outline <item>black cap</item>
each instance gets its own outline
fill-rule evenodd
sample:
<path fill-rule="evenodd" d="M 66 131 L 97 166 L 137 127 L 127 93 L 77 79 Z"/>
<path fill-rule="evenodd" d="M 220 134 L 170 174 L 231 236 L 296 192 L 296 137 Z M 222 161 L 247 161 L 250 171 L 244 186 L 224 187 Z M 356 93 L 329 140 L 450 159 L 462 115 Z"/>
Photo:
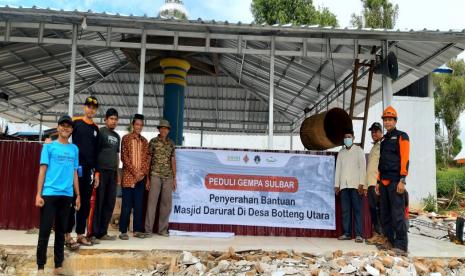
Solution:
<path fill-rule="evenodd" d="M 92 105 L 98 108 L 99 104 L 97 98 L 93 96 L 90 96 L 86 98 L 84 105 L 88 106 L 91 105 Z"/>
<path fill-rule="evenodd" d="M 344 130 L 344 135 L 347 134 L 352 134 L 350 135 L 354 136 L 354 132 L 352 128 L 347 128 L 345 129 Z"/>
<path fill-rule="evenodd" d="M 73 122 L 71 117 L 67 115 L 64 115 L 60 117 L 58 121 L 58 125 L 60 125 L 64 123 L 66 123 L 72 126 L 73 126 Z"/>
<path fill-rule="evenodd" d="M 374 122 L 369 129 L 369 131 L 378 130 L 382 130 L 382 127 L 380 123 L 376 122 Z"/>

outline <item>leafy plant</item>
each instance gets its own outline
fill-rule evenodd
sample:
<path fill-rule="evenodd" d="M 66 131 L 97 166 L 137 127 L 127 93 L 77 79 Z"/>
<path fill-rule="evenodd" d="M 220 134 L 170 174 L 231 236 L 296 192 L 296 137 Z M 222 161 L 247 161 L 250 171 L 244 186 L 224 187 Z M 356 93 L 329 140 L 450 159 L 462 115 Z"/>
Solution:
<path fill-rule="evenodd" d="M 437 201 L 436 197 L 432 194 L 429 194 L 426 198 L 422 199 L 422 203 L 424 206 L 424 208 L 423 209 L 428 212 L 437 212 Z"/>

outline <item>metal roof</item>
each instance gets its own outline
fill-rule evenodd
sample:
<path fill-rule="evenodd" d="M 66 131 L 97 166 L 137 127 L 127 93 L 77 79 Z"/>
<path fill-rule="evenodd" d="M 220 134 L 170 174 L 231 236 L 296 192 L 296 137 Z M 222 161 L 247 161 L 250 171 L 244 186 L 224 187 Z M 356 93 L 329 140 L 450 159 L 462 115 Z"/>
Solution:
<path fill-rule="evenodd" d="M 158 54 L 163 51 L 174 51 L 184 53 L 194 66 L 187 78 L 188 85 L 185 96 L 185 126 L 187 130 L 199 130 L 223 132 L 266 133 L 268 125 L 269 73 L 271 55 L 275 58 L 274 133 L 297 132 L 304 117 L 304 109 L 309 108 L 313 114 L 335 106 L 348 108 L 352 77 L 353 62 L 356 57 L 368 60 L 375 57 L 370 53 L 372 46 L 380 47 L 386 40 L 397 56 L 399 63 L 399 79 L 393 83 L 394 93 L 436 69 L 465 49 L 465 31 L 410 31 L 371 29 L 330 28 L 315 26 L 275 26 L 195 20 L 187 21 L 171 20 L 141 16 L 128 16 L 100 13 L 32 8 L 20 8 L 2 7 L 0 11 L 0 91 L 9 94 L 9 103 L 0 101 L 0 115 L 16 121 L 37 121 L 42 117 L 44 122 L 55 123 L 58 115 L 67 112 L 67 107 L 73 26 L 77 27 L 76 94 L 73 102 L 79 106 L 88 94 L 96 96 L 102 105 L 98 117 L 102 118 L 107 107 L 116 107 L 121 114 L 121 125 L 127 125 L 132 114 L 137 112 L 139 69 L 122 49 L 137 50 L 141 47 L 140 40 L 131 41 L 127 39 L 146 35 L 147 39 L 147 55 L 156 63 Z M 147 125 L 153 127 L 163 115 L 163 75 L 155 70 L 146 74 L 144 90 L 144 113 L 148 119 Z M 372 105 L 381 100 L 381 76 L 374 76 Z M 163 37 L 164 42 L 150 41 L 150 37 Z M 363 102 L 364 94 L 358 93 L 357 102 Z M 85 16 L 87 28 L 82 30 L 81 23 Z M 362 113 L 362 104 L 355 109 Z M 75 110 L 78 115 L 82 110 L 76 106 Z M 357 54 L 358 45 L 363 50 Z"/>

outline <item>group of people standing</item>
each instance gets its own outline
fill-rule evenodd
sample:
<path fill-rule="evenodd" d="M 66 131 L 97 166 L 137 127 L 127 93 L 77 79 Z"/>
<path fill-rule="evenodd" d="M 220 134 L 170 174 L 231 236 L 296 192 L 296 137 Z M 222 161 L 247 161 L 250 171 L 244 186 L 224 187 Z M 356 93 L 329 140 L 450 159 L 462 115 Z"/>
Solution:
<path fill-rule="evenodd" d="M 371 239 L 367 240 L 367 244 L 375 244 L 382 249 L 391 249 L 400 255 L 407 255 L 408 249 L 407 225 L 408 213 L 408 194 L 406 190 L 406 178 L 408 174 L 410 144 L 408 135 L 404 132 L 397 130 L 396 126 L 398 117 L 397 112 L 393 107 L 389 106 L 384 111 L 382 117 L 384 127 L 387 132 L 383 135 L 382 125 L 376 121 L 369 129 L 373 142 L 373 146 L 369 154 L 367 165 L 364 152 L 360 147 L 354 144 L 354 133 L 352 129 L 346 129 L 344 139 L 344 145 L 338 155 L 336 163 L 335 188 L 336 194 L 340 194 L 342 207 L 343 233 L 338 240 L 352 240 L 352 224 L 355 229 L 355 242 L 363 243 L 362 230 L 362 196 L 368 197 L 371 218 L 374 235 Z M 352 222 L 352 213 L 354 218 Z"/>
<path fill-rule="evenodd" d="M 99 128 L 93 120 L 98 110 L 98 101 L 94 96 L 86 97 L 84 105 L 84 116 L 75 118 L 65 115 L 58 120 L 57 130 L 58 138 L 53 141 L 46 141 L 41 152 L 40 166 L 35 203 L 40 209 L 40 225 L 37 252 L 38 273 L 43 273 L 47 257 L 47 248 L 52 228 L 55 224 L 54 262 L 56 275 L 62 273 L 62 266 L 64 258 L 64 245 L 71 250 L 76 250 L 81 246 L 91 246 L 103 240 L 108 241 L 118 238 L 108 234 L 108 228 L 111 221 L 116 200 L 117 184 L 122 186 L 122 203 L 119 227 L 121 240 L 129 240 L 128 233 L 131 211 L 133 215 L 133 236 L 142 239 L 152 236 L 157 208 L 159 206 L 158 234 L 168 237 L 168 224 L 172 203 L 172 192 L 176 190 L 176 175 L 175 144 L 168 136 L 171 127 L 167 120 L 162 119 L 158 126 L 159 134 L 149 142 L 142 135 L 144 124 L 144 115 L 136 114 L 132 117 L 130 133 L 121 138 L 115 130 L 118 124 L 119 116 L 117 110 L 110 108 L 105 113 L 105 127 Z M 145 224 L 143 216 L 143 200 L 144 190 L 149 191 Z M 91 198 L 94 194 L 96 203 L 91 209 Z M 121 175 L 118 170 L 121 159 L 123 167 Z M 77 235 L 75 240 L 71 235 L 73 228 Z"/>
<path fill-rule="evenodd" d="M 119 223 L 120 239 L 127 240 L 131 211 L 133 215 L 133 236 L 142 239 L 152 236 L 157 208 L 159 205 L 158 235 L 168 236 L 168 225 L 172 204 L 172 192 L 176 190 L 176 173 L 175 144 L 168 137 L 170 126 L 168 120 L 161 120 L 158 126 L 159 134 L 149 142 L 142 135 L 144 116 L 136 113 L 131 119 L 131 132 L 121 138 L 115 130 L 119 121 L 118 111 L 110 107 L 105 113 L 105 127 L 99 128 L 93 120 L 98 110 L 98 100 L 91 96 L 85 99 L 83 117 L 73 119 L 66 115 L 59 118 L 57 129 L 58 139 L 44 144 L 41 154 L 37 193 L 35 203 L 40 209 L 40 226 L 37 250 L 37 261 L 39 272 L 43 272 L 46 260 L 48 242 L 53 225 L 55 225 L 55 241 L 54 250 L 55 272 L 60 274 L 64 258 L 64 245 L 71 250 L 99 243 L 103 240 L 114 240 L 118 237 L 107 234 L 115 205 L 117 184 L 122 186 L 122 205 Z M 362 196 L 368 196 L 375 237 L 367 242 L 378 243 L 380 247 L 392 249 L 401 254 L 406 254 L 408 245 L 405 209 L 407 200 L 405 186 L 409 163 L 409 139 L 407 134 L 396 129 L 397 113 L 393 107 L 387 107 L 382 117 L 386 133 L 383 137 L 381 123 L 374 123 L 370 128 L 373 144 L 367 166 L 363 150 L 354 143 L 354 133 L 352 129 L 346 129 L 343 146 L 336 161 L 335 192 L 341 196 L 344 234 L 338 238 L 346 241 L 352 237 L 352 211 L 355 219 L 355 242 L 362 242 Z M 144 190 L 149 191 L 145 225 L 143 217 L 143 200 Z M 94 193 L 96 201 L 91 209 L 91 198 Z M 119 176 L 120 159 L 123 165 L 122 172 Z M 71 235 L 74 228 L 77 235 L 75 240 Z"/>

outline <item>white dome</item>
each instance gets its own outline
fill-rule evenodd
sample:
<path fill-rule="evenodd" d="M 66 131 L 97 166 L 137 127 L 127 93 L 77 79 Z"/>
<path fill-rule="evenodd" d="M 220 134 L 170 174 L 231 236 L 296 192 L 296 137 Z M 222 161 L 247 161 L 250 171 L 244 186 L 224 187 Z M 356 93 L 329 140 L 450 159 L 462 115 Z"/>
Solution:
<path fill-rule="evenodd" d="M 160 8 L 159 15 L 160 17 L 165 18 L 170 18 L 183 19 L 181 18 L 180 18 L 179 14 L 184 15 L 187 19 L 187 11 L 183 5 L 182 1 L 176 0 L 166 0 L 164 5 Z"/>

